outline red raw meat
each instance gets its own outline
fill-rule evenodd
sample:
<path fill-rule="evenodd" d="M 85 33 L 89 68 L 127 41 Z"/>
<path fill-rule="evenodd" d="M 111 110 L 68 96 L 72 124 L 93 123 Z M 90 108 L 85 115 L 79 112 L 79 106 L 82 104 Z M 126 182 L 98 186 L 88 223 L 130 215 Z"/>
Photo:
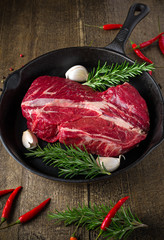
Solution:
<path fill-rule="evenodd" d="M 140 142 L 146 138 L 149 128 L 149 116 L 147 106 L 145 101 L 134 87 L 127 83 L 110 88 L 103 92 L 97 92 L 87 86 L 85 86 L 67 79 L 57 77 L 45 76 L 41 76 L 34 80 L 23 100 L 21 106 L 23 115 L 27 120 L 27 127 L 40 138 L 48 142 L 56 142 L 57 140 L 68 145 L 75 144 L 82 149 L 83 149 L 84 144 L 88 152 L 102 156 L 117 156 L 126 152 L 135 146 Z"/>

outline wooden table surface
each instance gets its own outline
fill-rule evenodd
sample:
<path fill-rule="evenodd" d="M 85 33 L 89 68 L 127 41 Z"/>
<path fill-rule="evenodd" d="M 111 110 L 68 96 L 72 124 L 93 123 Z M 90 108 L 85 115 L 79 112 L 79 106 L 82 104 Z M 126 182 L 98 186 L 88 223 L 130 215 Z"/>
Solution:
<path fill-rule="evenodd" d="M 147 229 L 139 229 L 133 232 L 129 239 L 134 240 L 164 240 L 164 234 L 164 146 L 164 142 L 157 147 L 136 166 L 123 173 L 105 181 L 88 184 L 69 184 L 46 179 L 32 173 L 24 168 L 9 155 L 0 142 L 0 189 L 16 188 L 17 186 L 22 185 L 23 189 L 14 203 L 13 210 L 9 222 L 10 223 L 17 219 L 20 215 L 31 209 L 48 197 L 52 198 L 49 206 L 34 220 L 22 226 L 18 225 L 9 229 L 1 230 L 0 235 L 0 240 L 14 239 L 37 240 L 57 240 L 61 239 L 65 240 L 69 238 L 75 226 L 67 227 L 63 225 L 54 225 L 53 221 L 47 220 L 47 213 L 55 209 L 64 210 L 67 206 L 74 207 L 83 203 L 88 204 L 89 201 L 96 204 L 107 203 L 111 200 L 115 202 L 123 196 L 129 195 L 130 199 L 128 203 L 134 213 L 145 223 L 149 226 Z M 10 68 L 17 69 L 36 57 L 52 50 L 68 47 L 77 46 L 88 46 L 103 47 L 109 44 L 114 38 L 118 32 L 118 30 L 105 31 L 98 28 L 87 27 L 85 24 L 96 25 L 102 25 L 108 23 L 123 23 L 127 15 L 128 9 L 136 1 L 130 0 L 47 0 L 4 0 L 0 2 L 0 67 L 1 89 L 3 78 L 11 73 Z M 141 2 L 148 5 L 151 11 L 135 28 L 132 33 L 130 39 L 138 43 L 145 41 L 155 36 L 159 33 L 158 20 L 159 19 L 161 31 L 164 31 L 164 1 L 158 0 L 144 0 Z M 161 90 L 164 96 L 164 57 L 159 50 L 157 41 L 150 47 L 142 52 L 155 63 L 156 67 L 153 76 L 157 83 L 161 85 Z M 94 232 L 89 232 L 84 228 L 80 228 L 78 234 L 80 240 L 93 240 L 98 234 Z M 126 45 L 126 54 L 133 59 L 139 60 L 136 56 L 130 49 L 130 42 L 128 41 Z M 0 198 L 0 211 L 1 213 L 8 196 L 7 195 Z M 18 55 L 24 54 L 22 58 Z"/>

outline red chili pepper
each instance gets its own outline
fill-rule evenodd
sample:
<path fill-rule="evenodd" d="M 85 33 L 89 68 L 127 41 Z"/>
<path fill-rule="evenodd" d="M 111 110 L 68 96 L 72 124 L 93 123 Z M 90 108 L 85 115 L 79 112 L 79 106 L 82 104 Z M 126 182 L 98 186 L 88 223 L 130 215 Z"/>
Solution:
<path fill-rule="evenodd" d="M 21 216 L 20 216 L 18 221 L 21 223 L 24 223 L 30 220 L 38 214 L 46 205 L 50 202 L 51 198 L 49 198 L 43 202 L 39 205 L 33 209 Z"/>
<path fill-rule="evenodd" d="M 70 237 L 70 240 L 77 240 L 77 238 L 75 237 Z"/>
<path fill-rule="evenodd" d="M 10 195 L 7 201 L 3 210 L 1 218 L 1 222 L 0 225 L 5 221 L 8 219 L 9 215 L 11 210 L 12 204 L 15 198 L 19 191 L 22 187 L 23 186 L 20 186 L 16 188 Z"/>
<path fill-rule="evenodd" d="M 132 47 L 137 56 L 138 56 L 143 60 L 152 64 L 154 63 L 149 59 L 138 49 L 136 49 L 137 45 L 134 43 L 132 43 Z"/>
<path fill-rule="evenodd" d="M 109 212 L 106 216 L 102 223 L 100 228 L 100 232 L 97 238 L 95 239 L 97 240 L 103 232 L 104 230 L 105 232 L 107 227 L 108 228 L 112 221 L 112 219 L 123 204 L 129 197 L 130 196 L 127 196 L 119 200 L 116 204 Z"/>
<path fill-rule="evenodd" d="M 123 25 L 121 24 L 105 24 L 105 26 L 104 24 L 102 28 L 105 30 L 119 29 L 122 28 Z"/>
<path fill-rule="evenodd" d="M 13 189 L 9 189 L 5 190 L 1 190 L 0 192 L 0 196 L 2 196 L 15 190 Z"/>
<path fill-rule="evenodd" d="M 151 45 L 151 44 L 159 39 L 162 34 L 164 34 L 164 32 L 163 32 L 159 34 L 155 37 L 149 40 L 142 43 L 141 43 L 134 48 L 140 48 L 141 49 Z"/>
<path fill-rule="evenodd" d="M 123 25 L 121 24 L 106 24 L 102 26 L 98 26 L 85 24 L 87 26 L 91 27 L 95 27 L 100 28 L 106 30 L 118 29 L 122 28 Z"/>
<path fill-rule="evenodd" d="M 43 202 L 39 205 L 28 212 L 19 217 L 17 221 L 3 228 L 0 229 L 4 229 L 12 226 L 17 224 L 24 223 L 25 223 L 35 217 L 46 205 L 50 202 L 51 198 L 49 198 Z"/>
<path fill-rule="evenodd" d="M 164 53 L 164 36 L 162 34 L 159 39 L 159 46 L 162 53 L 163 55 Z M 164 33 L 163 32 L 163 34 L 164 34 Z"/>

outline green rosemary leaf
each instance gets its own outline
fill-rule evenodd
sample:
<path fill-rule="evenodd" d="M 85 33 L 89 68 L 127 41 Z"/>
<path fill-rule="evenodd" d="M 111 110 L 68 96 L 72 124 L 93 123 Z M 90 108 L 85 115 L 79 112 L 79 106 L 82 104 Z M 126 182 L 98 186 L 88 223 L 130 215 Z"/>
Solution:
<path fill-rule="evenodd" d="M 140 75 L 145 71 L 150 71 L 154 70 L 154 68 L 153 64 L 146 65 L 146 63 L 144 63 L 140 64 L 136 62 L 132 65 L 125 61 L 125 62 L 119 65 L 120 64 L 112 64 L 111 66 L 106 63 L 101 67 L 100 64 L 100 60 L 98 63 L 97 69 L 93 68 L 92 72 L 89 73 L 87 81 L 82 84 L 89 86 L 94 89 L 99 91 L 103 91 L 110 87 L 126 82 L 128 82 L 130 77 L 134 77 L 138 75 Z"/>
<path fill-rule="evenodd" d="M 72 178 L 76 176 L 82 175 L 86 178 L 90 178 L 91 179 L 101 174 L 106 174 L 110 175 L 110 173 L 106 170 L 104 166 L 100 166 L 100 164 L 98 165 L 95 159 L 92 154 L 89 154 L 84 145 L 84 151 L 83 151 L 79 148 L 76 146 L 66 146 L 64 143 L 64 148 L 61 147 L 60 143 L 56 143 L 54 144 L 47 144 L 47 146 L 42 149 L 42 148 L 38 146 L 37 148 L 29 151 L 29 153 L 26 153 L 27 157 L 37 157 L 42 159 L 44 163 L 48 165 L 49 166 L 57 167 L 59 171 L 59 177 L 63 176 L 66 178 Z M 98 161 L 99 163 L 99 158 Z"/>
<path fill-rule="evenodd" d="M 92 207 L 90 202 L 88 206 L 84 204 L 81 207 L 79 204 L 77 208 L 73 207 L 75 208 L 70 209 L 68 206 L 67 209 L 62 212 L 57 211 L 56 209 L 54 213 L 49 213 L 48 215 L 49 219 L 54 220 L 55 224 L 62 223 L 62 222 L 67 226 L 72 224 L 84 227 L 84 225 L 88 231 L 92 230 L 99 231 L 100 229 L 101 224 L 105 217 L 108 213 L 111 210 L 112 206 L 104 205 L 105 204 L 99 205 L 95 205 L 95 203 Z M 102 236 L 106 239 L 112 239 L 110 238 L 119 239 L 123 239 L 121 238 L 127 239 L 127 237 L 131 234 L 134 229 L 142 227 L 146 227 L 146 225 L 142 224 L 140 220 L 133 215 L 130 209 L 131 208 L 124 209 L 122 206 L 118 212 L 117 212 L 110 225 L 103 233 Z"/>

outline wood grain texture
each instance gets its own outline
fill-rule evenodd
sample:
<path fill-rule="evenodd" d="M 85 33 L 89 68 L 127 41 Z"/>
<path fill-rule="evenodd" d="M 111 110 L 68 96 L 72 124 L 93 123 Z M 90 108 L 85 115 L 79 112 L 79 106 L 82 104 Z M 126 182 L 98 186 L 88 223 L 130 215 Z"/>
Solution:
<path fill-rule="evenodd" d="M 14 188 L 22 184 L 23 188 L 14 204 L 9 223 L 13 222 L 22 214 L 31 209 L 49 197 L 52 198 L 50 205 L 34 220 L 22 226 L 17 226 L 0 232 L 0 240 L 16 239 L 23 240 L 51 240 L 68 239 L 75 228 L 62 225 L 55 226 L 53 222 L 47 220 L 47 212 L 55 209 L 64 210 L 68 205 L 72 207 L 80 204 L 89 202 L 98 204 L 103 203 L 108 203 L 110 199 L 114 202 L 126 195 L 131 196 L 126 204 L 132 208 L 132 212 L 138 216 L 143 222 L 149 225 L 148 229 L 135 230 L 129 239 L 134 240 L 163 240 L 164 232 L 164 224 L 163 220 L 164 208 L 164 178 L 163 174 L 164 168 L 164 142 L 155 149 L 141 162 L 133 168 L 125 172 L 106 181 L 98 182 L 90 184 L 69 184 L 56 182 L 43 178 L 32 173 L 25 169 L 11 157 L 0 142 L 0 189 Z M 115 37 L 119 30 L 107 31 L 103 31 L 102 29 L 85 26 L 87 24 L 100 26 L 107 23 L 123 23 L 127 15 L 128 9 L 135 1 L 131 0 L 57 0 L 23 0 L 5 0 L 0 2 L 0 74 L 1 80 L 12 72 L 8 68 L 18 69 L 31 60 L 40 55 L 53 50 L 66 47 L 79 46 L 88 46 L 103 47 L 109 44 Z M 164 1 L 158 0 L 144 0 L 141 2 L 148 5 L 151 11 L 148 16 L 141 21 L 136 27 L 132 33 L 130 38 L 137 43 L 145 41 L 158 34 L 158 16 L 160 21 L 161 31 L 164 31 L 163 27 L 164 23 Z M 164 57 L 159 50 L 158 44 L 154 43 L 151 48 L 147 48 L 142 52 L 155 63 L 156 67 L 153 76 L 157 83 L 161 86 L 161 90 L 164 96 Z M 80 228 L 78 232 L 80 240 L 95 240 L 96 232 L 87 232 L 84 228 Z M 140 61 L 131 50 L 129 40 L 126 45 L 126 53 L 129 57 Z M 0 199 L 0 211 L 1 213 L 8 196 L 7 194 Z M 23 59 L 18 55 L 24 54 Z M 4 85 L 0 82 L 0 89 Z"/>

